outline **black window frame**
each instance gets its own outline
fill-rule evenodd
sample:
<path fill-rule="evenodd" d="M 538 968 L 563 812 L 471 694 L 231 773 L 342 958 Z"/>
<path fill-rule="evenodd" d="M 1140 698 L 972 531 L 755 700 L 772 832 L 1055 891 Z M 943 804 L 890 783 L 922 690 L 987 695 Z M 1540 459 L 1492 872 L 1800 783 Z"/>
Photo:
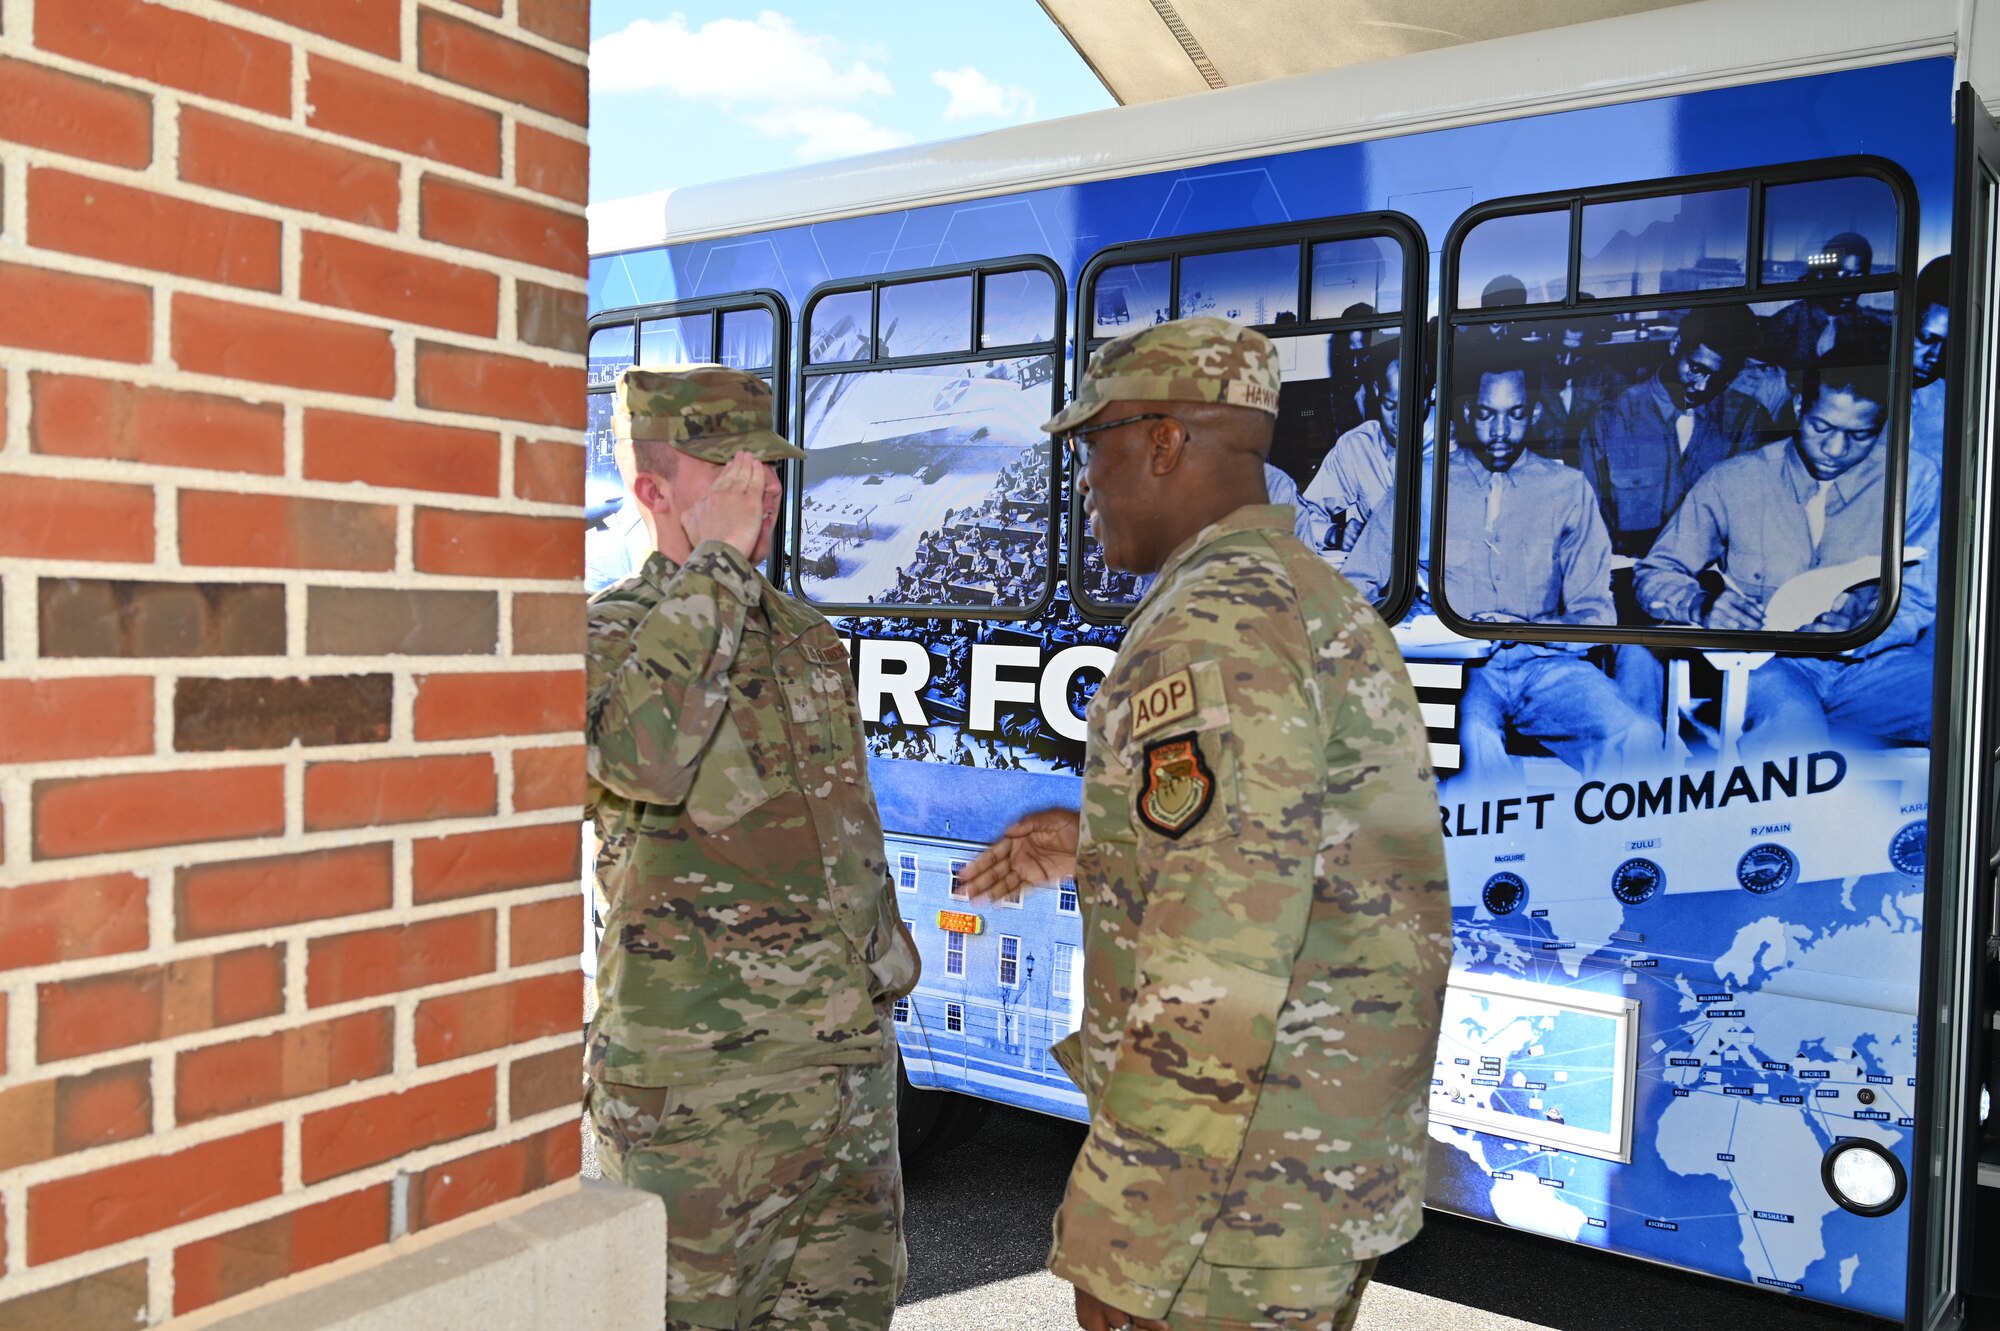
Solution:
<path fill-rule="evenodd" d="M 1893 161 L 1873 155 L 1846 155 L 1753 168 L 1502 198 L 1475 205 L 1457 218 L 1445 239 L 1440 272 L 1440 315 L 1436 358 L 1439 399 L 1439 450 L 1433 478 L 1429 592 L 1432 607 L 1446 629 L 1470 639 L 1548 643 L 1637 644 L 1666 649 L 1775 651 L 1827 657 L 1868 643 L 1888 628 L 1900 605 L 1906 498 L 1913 316 L 1920 222 L 1917 190 L 1907 173 Z M 1889 291 L 1895 297 L 1890 330 L 1890 393 L 1882 550 L 1884 595 L 1867 623 L 1840 634 L 1766 630 L 1476 623 L 1453 612 L 1448 602 L 1447 542 L 1451 373 L 1455 329 L 1498 321 L 1546 323 L 1580 311 L 1596 318 L 1628 313 L 1725 305 L 1747 306 L 1822 296 L 1835 291 L 1866 295 Z M 1750 189 L 1744 284 L 1726 289 L 1579 300 L 1583 208 L 1587 205 L 1730 188 Z M 1767 188 L 1855 177 L 1875 178 L 1889 186 L 1896 203 L 1895 272 L 1863 278 L 1767 283 L 1763 278 Z M 1570 238 L 1564 300 L 1485 309 L 1458 304 L 1459 255 L 1467 233 L 1494 217 L 1547 211 L 1568 205 Z"/>
<path fill-rule="evenodd" d="M 744 292 L 627 307 L 600 312 L 587 320 L 586 343 L 602 328 L 630 325 L 633 336 L 632 366 L 639 366 L 640 325 L 650 320 L 708 314 L 711 318 L 711 349 L 720 350 L 724 315 L 747 310 L 764 309 L 773 319 L 773 356 L 768 375 L 746 371 L 766 380 L 773 390 L 773 420 L 778 432 L 789 438 L 789 392 L 790 316 L 784 297 L 775 290 L 759 288 Z M 775 585 L 780 579 L 787 534 L 782 528 L 774 534 L 771 554 L 764 573 Z M 783 474 L 787 491 L 795 488 L 798 482 L 795 461 L 786 461 Z M 615 382 L 601 385 L 586 383 L 586 397 L 609 396 Z"/>
<path fill-rule="evenodd" d="M 1018 254 L 972 262 L 893 271 L 867 277 L 833 279 L 811 288 L 801 305 L 799 351 L 792 368 L 796 408 L 795 437 L 803 450 L 808 381 L 814 378 L 1047 355 L 1051 364 L 1051 418 L 1064 401 L 1066 350 L 1063 344 L 1068 283 L 1056 261 L 1041 254 Z M 960 276 L 972 277 L 968 350 L 906 356 L 880 356 L 880 288 Z M 1055 598 L 1059 569 L 1059 479 L 1056 444 L 1046 436 L 1048 489 L 1047 573 L 1034 601 L 1019 607 L 944 606 L 879 602 L 849 603 L 818 600 L 808 595 L 800 580 L 798 558 L 789 559 L 787 591 L 825 615 L 1009 621 L 1033 619 L 1045 613 Z M 1047 342 L 1011 344 L 989 348 L 980 346 L 986 276 L 1029 270 L 1041 271 L 1051 279 L 1055 303 L 1051 338 Z M 817 304 L 826 298 L 858 291 L 870 293 L 869 357 L 856 360 L 809 362 L 812 319 Z M 786 549 L 795 555 L 802 514 L 804 459 L 795 460 L 797 484 L 788 487 Z"/>
<path fill-rule="evenodd" d="M 1075 382 L 1097 348 L 1139 328 L 1104 337 L 1093 334 L 1094 283 L 1107 268 L 1167 260 L 1169 265 L 1168 310 L 1179 311 L 1182 260 L 1211 254 L 1295 245 L 1299 248 L 1299 319 L 1293 323 L 1246 325 L 1277 339 L 1360 330 L 1396 330 L 1400 336 L 1397 351 L 1404 385 L 1421 384 L 1424 325 L 1427 317 L 1429 249 L 1421 227 L 1403 212 L 1377 211 L 1296 222 L 1225 230 L 1124 243 L 1098 250 L 1085 264 L 1078 278 L 1074 330 Z M 1401 244 L 1404 262 L 1400 311 L 1365 319 L 1309 319 L 1312 290 L 1312 250 L 1316 244 L 1387 236 Z M 1139 603 L 1119 604 L 1096 601 L 1082 588 L 1083 516 L 1074 483 L 1073 464 L 1063 449 L 1057 490 L 1067 494 L 1065 573 L 1075 611 L 1086 622 L 1115 625 L 1126 620 Z M 1390 584 L 1378 608 L 1389 623 L 1399 622 L 1414 598 L 1416 586 L 1414 550 L 1418 534 L 1419 504 L 1398 501 L 1392 516 L 1395 552 Z M 1405 392 L 1398 428 L 1395 493 L 1416 496 L 1421 486 L 1421 438 L 1424 395 Z"/>

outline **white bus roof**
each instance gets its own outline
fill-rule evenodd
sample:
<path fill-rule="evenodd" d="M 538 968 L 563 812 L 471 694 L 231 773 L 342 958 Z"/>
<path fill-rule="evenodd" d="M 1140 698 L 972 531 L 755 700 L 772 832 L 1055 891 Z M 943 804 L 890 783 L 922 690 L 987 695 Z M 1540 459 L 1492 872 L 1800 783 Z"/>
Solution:
<path fill-rule="evenodd" d="M 1116 108 L 724 182 L 657 192 L 589 206 L 589 249 L 597 255 L 1152 171 L 1182 169 L 1237 158 L 1901 60 L 1960 54 L 1961 23 L 1974 39 L 1960 70 L 1987 94 L 2000 90 L 2000 0 L 1699 0 L 1689 4 L 1128 107 Z"/>

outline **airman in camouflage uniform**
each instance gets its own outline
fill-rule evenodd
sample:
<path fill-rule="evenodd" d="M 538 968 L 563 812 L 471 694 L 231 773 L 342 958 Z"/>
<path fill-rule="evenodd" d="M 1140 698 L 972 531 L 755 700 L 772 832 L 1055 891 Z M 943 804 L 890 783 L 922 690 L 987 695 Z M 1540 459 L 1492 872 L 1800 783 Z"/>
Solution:
<path fill-rule="evenodd" d="M 822 616 L 775 590 L 753 563 L 768 555 L 780 486 L 773 462 L 803 454 L 773 432 L 769 388 L 753 376 L 713 366 L 673 371 L 626 370 L 614 391 L 620 466 L 657 546 L 640 571 L 594 597 L 589 613 L 588 725 L 591 810 L 601 839 L 596 872 L 608 908 L 587 1050 L 588 1102 L 604 1176 L 663 1196 L 668 1214 L 668 1328 L 857 1330 L 886 1328 L 905 1273 L 895 1115 L 896 1049 L 888 1008 L 917 981 L 917 954 L 897 916 L 845 648 Z"/>
<path fill-rule="evenodd" d="M 1348 1328 L 1376 1259 L 1419 1231 L 1426 1159 L 1426 1107 L 1452 939 L 1436 794 L 1418 704 L 1389 631 L 1370 604 L 1294 536 L 1290 514 L 1260 499 L 1280 375 L 1268 340 L 1219 319 L 1191 319 L 1150 328 L 1102 347 L 1070 407 L 1045 427 L 1072 440 L 1087 508 L 1113 567 L 1159 573 L 1090 709 L 1081 815 L 1054 810 L 1019 821 L 966 874 L 973 893 L 1003 895 L 1074 869 L 1084 914 L 1085 996 L 1082 1027 L 1055 1050 L 1087 1098 L 1092 1124 L 1057 1218 L 1051 1269 L 1075 1285 L 1083 1328 Z"/>

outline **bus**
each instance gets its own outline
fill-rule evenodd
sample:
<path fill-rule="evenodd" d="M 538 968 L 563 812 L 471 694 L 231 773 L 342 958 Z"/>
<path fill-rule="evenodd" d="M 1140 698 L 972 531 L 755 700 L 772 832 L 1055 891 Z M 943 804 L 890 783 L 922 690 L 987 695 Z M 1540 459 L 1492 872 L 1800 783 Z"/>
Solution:
<path fill-rule="evenodd" d="M 1080 1019 L 1080 902 L 1072 882 L 992 905 L 962 899 L 958 871 L 1016 815 L 1077 800 L 1086 709 L 1147 581 L 1107 567 L 1072 491 L 1066 454 L 1040 430 L 1097 346 L 1150 322 L 1210 313 L 1261 329 L 1278 347 L 1285 379 L 1267 478 L 1304 539 L 1378 603 L 1423 703 L 1447 838 L 1456 951 L 1431 1092 L 1431 1207 L 1930 1329 L 1958 1325 L 1996 1286 L 2000 1149 L 1985 1090 L 1995 1071 L 1993 872 L 2000 833 L 2000 694 L 1995 681 L 1994 239 L 2000 232 L 2000 137 L 1981 91 L 2000 92 L 2000 7 L 1981 0 L 1710 1 L 592 207 L 589 291 L 590 581 L 604 586 L 646 553 L 611 460 L 608 387 L 625 365 L 721 362 L 765 376 L 805 459 L 792 463 L 772 580 L 833 618 L 850 651 L 899 900 L 923 954 L 923 981 L 896 1009 L 910 1154 L 963 1137 L 988 1101 L 1082 1119 L 1082 1099 L 1046 1051 Z"/>

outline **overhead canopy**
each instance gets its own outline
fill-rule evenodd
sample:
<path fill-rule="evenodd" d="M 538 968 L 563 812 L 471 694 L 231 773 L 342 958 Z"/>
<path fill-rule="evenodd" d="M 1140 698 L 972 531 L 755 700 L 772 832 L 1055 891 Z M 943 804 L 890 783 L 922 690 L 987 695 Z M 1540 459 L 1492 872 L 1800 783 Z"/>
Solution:
<path fill-rule="evenodd" d="M 1244 84 L 1675 5 L 1687 0 L 1254 0 L 1038 0 L 1120 104 L 1141 103 L 1204 90 Z"/>

